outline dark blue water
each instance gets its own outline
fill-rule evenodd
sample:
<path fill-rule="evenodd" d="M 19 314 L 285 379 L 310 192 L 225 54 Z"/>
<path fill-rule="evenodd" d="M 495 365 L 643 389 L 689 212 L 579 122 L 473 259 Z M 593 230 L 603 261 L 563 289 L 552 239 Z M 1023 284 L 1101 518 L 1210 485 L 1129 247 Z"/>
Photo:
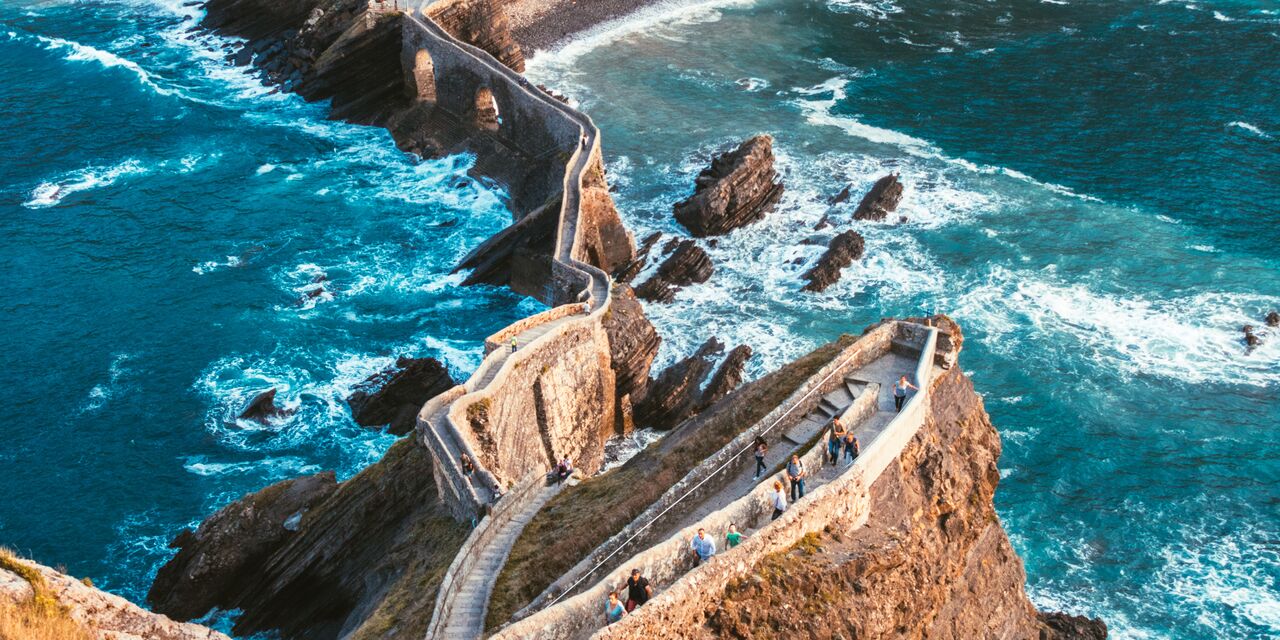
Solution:
<path fill-rule="evenodd" d="M 1280 638 L 1280 332 L 1272 330 L 1261 348 L 1246 354 L 1238 329 L 1280 306 L 1280 4 L 1258 2 L 989 2 L 733 0 L 643 16 L 534 59 L 530 74 L 576 98 L 601 127 L 620 206 L 638 237 L 652 230 L 681 233 L 669 212 L 712 153 L 757 132 L 773 133 L 787 192 L 775 214 L 709 248 L 717 270 L 710 283 L 685 290 L 674 306 L 650 306 L 671 352 L 690 351 L 707 331 L 758 348 L 757 371 L 769 368 L 841 331 L 855 330 L 883 316 L 938 310 L 953 314 L 967 330 L 963 366 L 973 376 L 1005 443 L 997 508 L 1027 568 L 1030 594 L 1038 606 L 1104 617 L 1119 638 Z M 851 222 L 852 204 L 835 210 L 837 229 L 815 233 L 829 198 L 850 182 L 859 193 L 888 171 L 898 171 L 907 185 L 904 226 Z M 822 295 L 801 294 L 799 278 L 832 235 L 850 227 L 867 236 L 867 257 Z"/>
<path fill-rule="evenodd" d="M 680 231 L 669 214 L 713 151 L 758 131 L 772 132 L 788 191 L 778 212 L 709 249 L 718 268 L 710 283 L 684 290 L 675 305 L 648 308 L 665 337 L 664 360 L 691 351 L 709 332 L 757 348 L 757 375 L 837 334 L 891 314 L 952 312 L 966 327 L 965 369 L 974 377 L 1005 442 L 998 509 L 1026 565 L 1031 596 L 1039 606 L 1103 616 L 1120 638 L 1280 638 L 1280 332 L 1246 355 L 1237 331 L 1280 303 L 1280 5 L 1258 2 L 814 2 L 763 0 L 661 12 L 533 60 L 532 75 L 572 94 L 600 124 L 622 215 L 636 233 Z M 448 268 L 509 219 L 501 194 L 465 178 L 466 157 L 421 163 L 396 151 L 384 131 L 325 121 L 323 108 L 273 93 L 222 61 L 223 40 L 189 34 L 193 9 L 138 2 L 3 2 L 0 18 L 0 270 L 7 284 L 0 305 L 0 401 L 9 411 L 0 428 L 0 541 L 136 599 L 144 592 L 172 534 L 237 496 L 280 478 L 330 467 L 348 475 L 379 456 L 391 440 L 353 425 L 341 400 L 351 386 L 402 354 L 441 356 L 462 376 L 477 364 L 481 339 L 536 306 L 500 289 L 460 289 Z M 906 226 L 859 225 L 869 254 L 824 295 L 800 294 L 800 276 L 832 232 L 812 232 L 830 197 L 848 182 L 860 190 L 890 170 L 903 174 Z M 253 393 L 273 385 L 297 415 L 267 428 L 233 418 Z M 305 298 L 323 272 L 327 294 Z M 837 231 L 854 226 L 839 209 Z"/>

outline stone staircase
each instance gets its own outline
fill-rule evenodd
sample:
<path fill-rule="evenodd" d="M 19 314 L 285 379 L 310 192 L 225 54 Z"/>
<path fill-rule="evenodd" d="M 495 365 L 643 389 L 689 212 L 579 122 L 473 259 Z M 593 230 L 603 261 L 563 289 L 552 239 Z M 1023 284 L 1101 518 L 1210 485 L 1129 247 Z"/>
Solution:
<path fill-rule="evenodd" d="M 482 636 L 489 597 L 497 577 L 519 535 L 534 516 L 565 484 L 539 487 L 529 496 L 510 496 L 511 500 L 521 499 L 514 512 L 503 516 L 503 521 L 490 523 L 495 529 L 494 535 L 478 548 L 466 549 L 467 553 L 474 554 L 474 562 L 461 578 L 461 583 L 452 600 L 452 604 L 444 621 L 442 633 L 428 636 L 440 640 L 473 640 Z"/>

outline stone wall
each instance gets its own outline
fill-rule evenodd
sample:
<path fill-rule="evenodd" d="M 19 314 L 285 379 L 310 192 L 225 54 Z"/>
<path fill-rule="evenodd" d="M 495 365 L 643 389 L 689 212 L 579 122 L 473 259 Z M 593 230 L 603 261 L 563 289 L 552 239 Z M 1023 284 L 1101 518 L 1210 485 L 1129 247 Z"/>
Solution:
<path fill-rule="evenodd" d="M 917 375 L 922 391 L 913 396 L 885 430 L 865 447 L 853 466 L 830 482 L 810 492 L 806 499 L 791 506 L 778 520 L 770 522 L 769 490 L 766 484 L 663 541 L 635 555 L 593 587 L 500 630 L 491 638 L 505 640 L 555 637 L 564 640 L 587 637 L 648 638 L 681 638 L 691 624 L 700 624 L 707 593 L 717 593 L 745 569 L 772 553 L 787 549 L 810 532 L 819 531 L 833 522 L 847 529 L 864 525 L 870 509 L 869 486 L 897 457 L 925 422 L 937 332 L 931 330 L 920 357 Z M 602 608 L 608 592 L 623 584 L 632 568 L 639 568 L 659 592 L 655 599 L 624 620 L 597 633 L 602 623 Z M 726 531 L 730 523 L 761 529 L 735 549 L 721 553 L 712 561 L 692 570 L 688 542 L 699 526 L 715 532 Z M 864 337 L 866 354 L 883 353 L 896 333 L 896 324 L 886 324 Z M 821 445 L 806 455 L 806 463 L 820 466 Z"/>

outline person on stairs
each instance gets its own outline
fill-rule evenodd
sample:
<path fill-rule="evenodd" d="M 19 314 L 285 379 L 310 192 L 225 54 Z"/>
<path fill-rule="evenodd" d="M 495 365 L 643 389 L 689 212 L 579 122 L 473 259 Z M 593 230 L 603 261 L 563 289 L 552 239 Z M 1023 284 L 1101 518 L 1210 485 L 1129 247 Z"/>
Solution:
<path fill-rule="evenodd" d="M 705 529 L 699 528 L 696 535 L 690 542 L 690 549 L 694 552 L 695 560 L 695 567 L 711 559 L 716 552 L 714 541 L 705 533 Z"/>
<path fill-rule="evenodd" d="M 652 588 L 649 581 L 642 576 L 639 569 L 633 569 L 630 576 L 627 581 L 628 597 L 626 604 L 626 610 L 629 614 L 637 607 L 646 603 L 652 596 Z"/>
<path fill-rule="evenodd" d="M 896 412 L 900 412 L 905 403 L 908 389 L 917 391 L 920 389 L 909 382 L 904 374 L 894 386 L 894 399 Z"/>
<path fill-rule="evenodd" d="M 844 455 L 847 465 L 852 465 L 860 453 L 860 445 L 858 440 L 851 429 L 844 435 Z"/>
<path fill-rule="evenodd" d="M 807 474 L 804 463 L 799 458 L 797 454 L 792 454 L 790 461 L 787 466 L 786 471 L 791 487 L 791 501 L 795 502 L 805 496 L 805 478 Z"/>
<path fill-rule="evenodd" d="M 764 461 L 765 454 L 768 448 L 766 441 L 762 436 L 757 436 L 754 445 L 754 456 L 756 464 L 756 468 L 753 480 L 758 480 L 767 470 Z"/>
<path fill-rule="evenodd" d="M 511 339 L 510 345 L 511 353 L 515 353 L 518 348 L 518 340 L 514 335 Z"/>
<path fill-rule="evenodd" d="M 839 417 L 833 418 L 832 428 L 828 440 L 828 450 L 830 461 L 832 466 L 836 466 L 839 459 L 839 454 L 846 431 Z"/>
<path fill-rule="evenodd" d="M 617 592 L 609 592 L 608 600 L 605 611 L 606 619 L 606 625 L 612 624 L 621 620 L 627 613 L 626 609 L 620 601 Z"/>
<path fill-rule="evenodd" d="M 775 481 L 773 485 L 773 491 L 770 496 L 771 504 L 774 509 L 770 520 L 775 520 L 783 514 L 787 507 L 787 502 L 785 490 L 781 481 Z"/>
<path fill-rule="evenodd" d="M 739 545 L 743 536 L 738 530 L 735 523 L 730 523 L 728 531 L 726 535 L 727 548 L 733 548 Z"/>

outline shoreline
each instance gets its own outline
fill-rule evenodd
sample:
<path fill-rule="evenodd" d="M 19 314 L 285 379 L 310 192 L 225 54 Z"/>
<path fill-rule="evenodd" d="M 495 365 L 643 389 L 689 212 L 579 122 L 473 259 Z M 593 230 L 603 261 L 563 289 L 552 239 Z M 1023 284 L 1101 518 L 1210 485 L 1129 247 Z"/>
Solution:
<path fill-rule="evenodd" d="M 683 10 L 722 3 L 714 0 L 518 0 L 503 7 L 514 38 L 520 45 L 527 60 L 548 52 L 559 52 L 584 39 L 594 40 L 595 34 L 606 33 L 620 35 L 635 29 L 628 28 L 628 22 L 639 21 L 638 28 L 663 21 Z"/>

